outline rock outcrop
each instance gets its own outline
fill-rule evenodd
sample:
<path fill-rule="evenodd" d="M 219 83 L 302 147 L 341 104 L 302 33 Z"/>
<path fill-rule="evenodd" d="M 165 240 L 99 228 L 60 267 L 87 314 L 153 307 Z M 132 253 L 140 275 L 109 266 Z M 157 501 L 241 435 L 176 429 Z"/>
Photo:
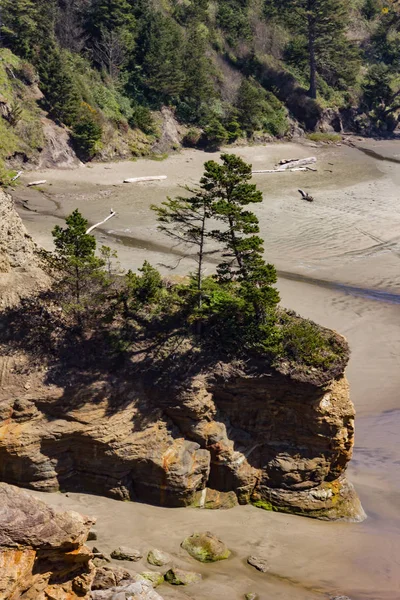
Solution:
<path fill-rule="evenodd" d="M 0 189 L 0 309 L 14 305 L 23 297 L 36 289 L 42 289 L 48 285 L 49 279 L 42 270 L 36 247 L 32 239 L 27 232 L 15 209 L 12 198 Z"/>
<path fill-rule="evenodd" d="M 90 562 L 91 552 L 84 544 L 93 521 L 76 513 L 57 513 L 44 503 L 34 498 L 30 494 L 0 482 L 0 600 L 46 600 L 53 599 L 62 600 L 89 599 L 94 570 Z"/>
<path fill-rule="evenodd" d="M 223 492 L 234 492 L 241 503 L 254 503 L 262 508 L 330 519 L 342 518 L 361 519 L 363 512 L 352 486 L 346 480 L 345 471 L 352 454 L 354 435 L 354 408 L 350 400 L 348 384 L 344 377 L 321 386 L 300 382 L 275 372 L 248 373 L 223 364 L 212 374 L 195 377 L 184 389 L 161 392 L 156 386 L 147 385 L 138 377 L 111 376 L 102 380 L 97 374 L 70 373 L 69 384 L 64 387 L 46 384 L 46 369 L 40 375 L 10 361 L 0 395 L 0 479 L 9 483 L 43 491 L 71 490 L 102 494 L 121 499 L 136 499 L 166 506 L 199 505 L 199 498 L 207 495 L 206 487 Z"/>
<path fill-rule="evenodd" d="M 251 502 L 262 508 L 328 519 L 361 519 L 364 514 L 353 488 L 345 476 L 354 441 L 354 409 L 344 374 L 323 382 L 311 376 L 299 381 L 294 372 L 283 374 L 263 365 L 219 364 L 182 379 L 181 385 L 162 386 L 139 368 L 126 369 L 114 374 L 106 370 L 82 372 L 76 367 L 53 366 L 53 373 L 45 361 L 30 362 L 27 353 L 24 334 L 13 347 L 5 334 L 5 347 L 0 347 L 0 481 L 41 491 L 70 490 L 101 494 L 121 499 L 136 499 L 165 506 L 227 507 Z M 0 191 L 0 305 L 9 306 L 22 296 L 46 285 L 47 279 L 40 267 L 34 246 L 13 207 L 11 198 Z M 0 331 L 8 331 L 6 316 L 0 324 Z"/>

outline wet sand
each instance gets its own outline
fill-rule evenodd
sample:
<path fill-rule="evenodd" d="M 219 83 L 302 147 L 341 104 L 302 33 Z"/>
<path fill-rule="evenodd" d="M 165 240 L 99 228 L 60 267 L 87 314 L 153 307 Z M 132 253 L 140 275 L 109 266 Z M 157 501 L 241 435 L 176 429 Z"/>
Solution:
<path fill-rule="evenodd" d="M 178 547 L 181 540 L 195 529 L 209 529 L 222 536 L 236 553 L 228 562 L 199 568 L 207 576 L 202 584 L 181 592 L 167 587 L 159 591 L 166 598 L 192 598 L 198 600 L 217 598 L 241 599 L 247 591 L 259 592 L 261 600 L 310 600 L 340 593 L 348 595 L 354 600 L 399 600 L 400 594 L 400 445 L 398 439 L 400 424 L 399 362 L 400 350 L 400 164 L 392 160 L 400 157 L 400 142 L 359 142 L 361 146 L 376 153 L 370 156 L 354 148 L 331 146 L 320 148 L 291 144 L 236 149 L 255 168 L 272 168 L 280 158 L 318 156 L 317 172 L 258 175 L 254 178 L 264 193 L 264 203 L 257 208 L 268 259 L 280 269 L 279 287 L 284 305 L 346 335 L 352 350 L 348 373 L 357 414 L 356 448 L 349 472 L 369 517 L 363 524 L 325 523 L 286 515 L 272 514 L 250 507 L 219 513 L 191 510 L 168 510 L 83 495 L 45 495 L 45 499 L 60 506 L 71 507 L 98 516 L 99 545 L 107 551 L 120 544 L 137 546 L 144 551 L 155 545 L 188 560 Z M 166 195 L 179 194 L 179 185 L 198 181 L 205 160 L 217 157 L 190 150 L 163 162 L 143 161 L 86 167 L 73 171 L 51 171 L 24 176 L 24 180 L 47 179 L 43 192 L 19 187 L 15 194 L 16 201 L 27 200 L 36 213 L 19 209 L 25 223 L 38 242 L 51 248 L 50 229 L 77 206 L 93 224 L 105 217 L 112 206 L 119 215 L 97 234 L 100 242 L 117 248 L 123 267 L 137 268 L 146 258 L 154 264 L 173 264 L 178 258 L 171 254 L 168 241 L 159 235 L 149 204 L 162 202 Z M 263 554 L 271 561 L 270 575 L 260 575 L 243 562 L 249 554 Z M 168 181 L 155 184 L 121 185 L 122 178 L 150 174 L 168 174 Z M 297 189 L 304 189 L 316 197 L 313 205 L 301 201 Z M 187 272 L 191 262 L 183 259 L 176 272 Z"/>

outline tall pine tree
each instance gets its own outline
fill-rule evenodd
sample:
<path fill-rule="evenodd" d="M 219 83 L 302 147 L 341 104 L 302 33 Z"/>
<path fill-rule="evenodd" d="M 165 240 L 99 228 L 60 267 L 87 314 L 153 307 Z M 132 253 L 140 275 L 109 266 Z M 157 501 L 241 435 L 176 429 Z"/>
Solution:
<path fill-rule="evenodd" d="M 355 56 L 345 35 L 348 23 L 350 10 L 348 0 L 290 0 L 265 0 L 265 11 L 268 16 L 272 16 L 281 21 L 299 38 L 303 38 L 306 53 L 308 57 L 309 73 L 309 96 L 314 99 L 317 97 L 317 75 L 336 67 L 341 68 L 344 76 L 351 76 L 352 71 L 348 67 L 347 61 L 351 61 L 354 65 Z"/>

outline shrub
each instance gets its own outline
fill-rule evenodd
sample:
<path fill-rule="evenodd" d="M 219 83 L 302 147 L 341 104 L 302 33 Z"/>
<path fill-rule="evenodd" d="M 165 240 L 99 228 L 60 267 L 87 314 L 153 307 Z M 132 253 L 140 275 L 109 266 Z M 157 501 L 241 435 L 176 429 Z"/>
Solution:
<path fill-rule="evenodd" d="M 228 141 L 229 135 L 227 131 L 219 120 L 215 119 L 210 122 L 210 123 L 205 129 L 205 135 L 207 144 L 211 147 L 218 149 Z"/>
<path fill-rule="evenodd" d="M 154 134 L 156 129 L 154 120 L 151 112 L 148 107 L 138 105 L 134 107 L 133 112 L 129 120 L 129 123 L 131 127 L 139 129 L 148 135 Z"/>
<path fill-rule="evenodd" d="M 307 139 L 311 141 L 318 142 L 339 142 L 343 139 L 342 138 L 340 134 L 332 133 L 316 132 L 314 132 L 306 135 Z"/>

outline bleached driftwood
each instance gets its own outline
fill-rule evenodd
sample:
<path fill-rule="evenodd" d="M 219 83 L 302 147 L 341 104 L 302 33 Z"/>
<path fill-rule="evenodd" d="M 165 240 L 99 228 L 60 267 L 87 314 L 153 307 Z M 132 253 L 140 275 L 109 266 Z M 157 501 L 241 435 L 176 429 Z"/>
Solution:
<path fill-rule="evenodd" d="M 278 168 L 280 169 L 266 170 L 258 170 L 252 171 L 252 174 L 262 174 L 279 173 L 292 172 L 305 171 L 309 170 L 305 167 L 297 167 L 299 168 L 284 169 Z"/>
<path fill-rule="evenodd" d="M 279 168 L 281 170 L 285 170 L 294 168 L 301 167 L 311 164 L 315 164 L 317 162 L 317 158 L 315 157 L 309 157 L 307 158 L 301 159 L 289 160 L 283 163 L 281 162 Z"/>
<path fill-rule="evenodd" d="M 300 189 L 298 190 L 301 195 L 303 199 L 309 202 L 313 202 L 314 200 L 314 199 L 311 195 L 304 191 Z"/>
<path fill-rule="evenodd" d="M 39 181 L 34 181 L 27 184 L 27 187 L 29 187 L 41 185 L 45 184 L 48 181 L 46 180 L 37 180 Z"/>
<path fill-rule="evenodd" d="M 167 176 L 162 175 L 164 176 L 153 176 L 139 177 L 129 178 L 125 180 L 124 179 L 124 183 L 134 183 L 151 181 L 155 181 L 166 180 Z"/>
<path fill-rule="evenodd" d="M 13 182 L 15 181 L 22 175 L 23 171 L 18 171 L 18 173 L 10 180 Z"/>
<path fill-rule="evenodd" d="M 115 216 L 116 216 L 116 212 L 112 209 L 110 209 L 110 215 L 108 216 L 102 221 L 90 227 L 86 232 L 86 234 L 90 234 L 94 229 L 104 224 L 108 221 Z"/>

